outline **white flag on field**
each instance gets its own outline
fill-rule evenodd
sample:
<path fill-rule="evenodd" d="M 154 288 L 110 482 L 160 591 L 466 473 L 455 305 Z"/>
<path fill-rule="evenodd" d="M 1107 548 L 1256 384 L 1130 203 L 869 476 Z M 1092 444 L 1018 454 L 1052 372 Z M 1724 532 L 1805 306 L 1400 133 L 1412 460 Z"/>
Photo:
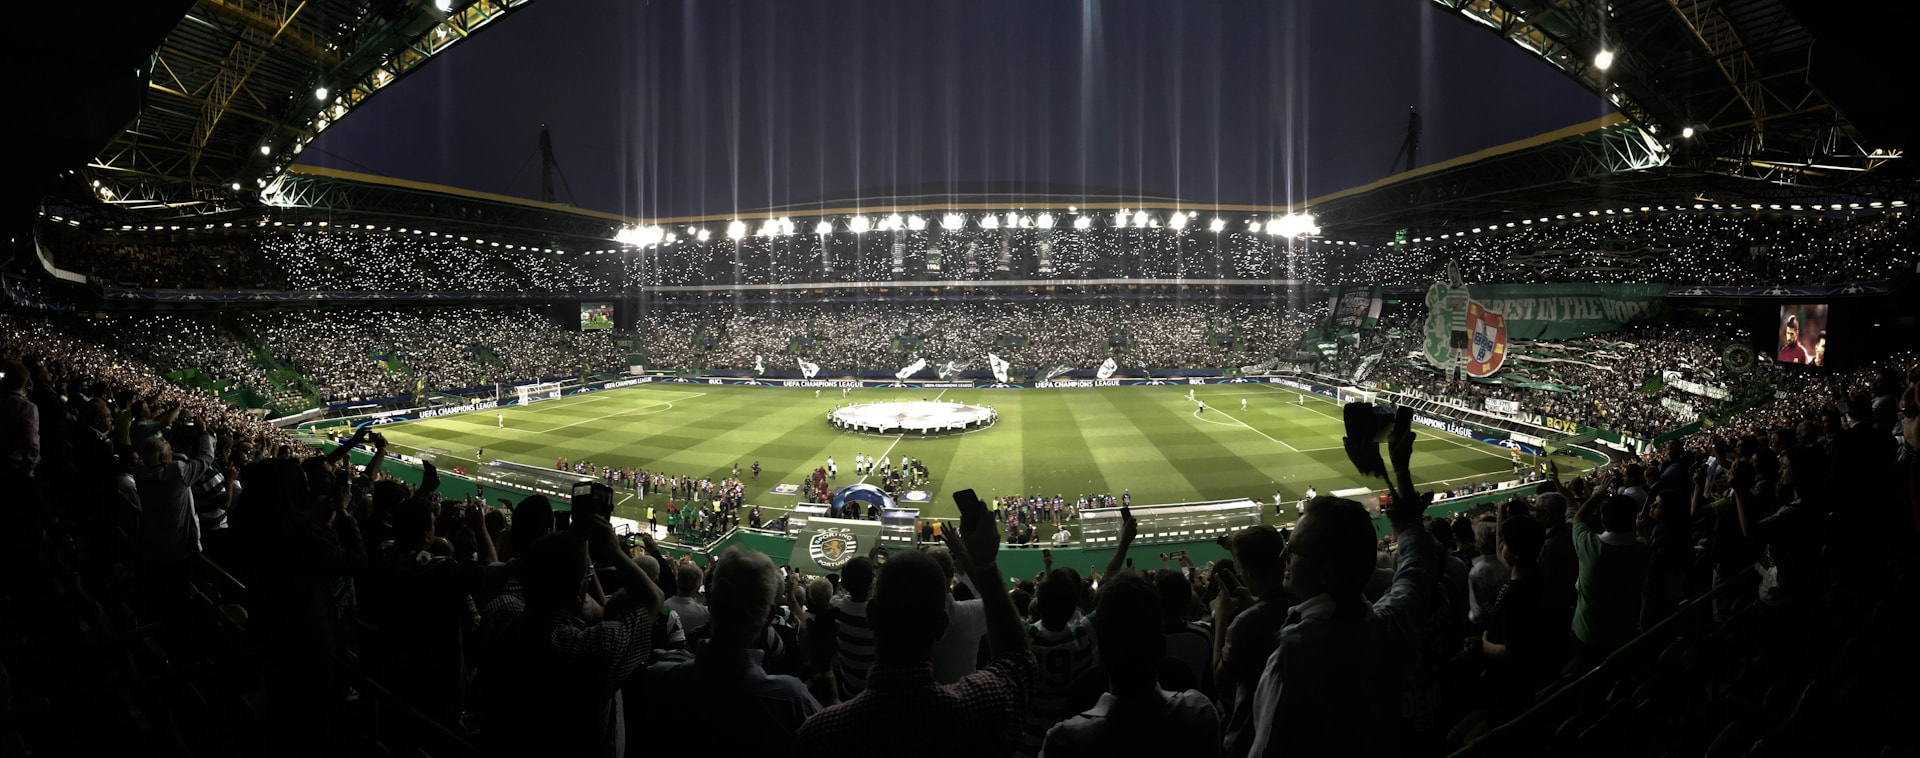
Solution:
<path fill-rule="evenodd" d="M 804 379 L 813 379 L 817 374 L 820 368 L 817 364 L 806 361 L 805 359 L 797 358 L 798 366 L 802 373 Z"/>
<path fill-rule="evenodd" d="M 1008 382 L 1009 362 L 990 352 L 987 356 L 992 373 L 996 381 L 1003 384 Z"/>
<path fill-rule="evenodd" d="M 1112 357 L 1108 357 L 1098 368 L 1096 374 L 1096 378 L 1100 380 L 1104 380 L 1108 379 L 1114 374 L 1118 367 L 1117 363 Z"/>
<path fill-rule="evenodd" d="M 911 364 L 903 368 L 896 372 L 896 379 L 900 381 L 904 381 L 909 377 L 927 367 L 927 360 L 921 357 Z"/>

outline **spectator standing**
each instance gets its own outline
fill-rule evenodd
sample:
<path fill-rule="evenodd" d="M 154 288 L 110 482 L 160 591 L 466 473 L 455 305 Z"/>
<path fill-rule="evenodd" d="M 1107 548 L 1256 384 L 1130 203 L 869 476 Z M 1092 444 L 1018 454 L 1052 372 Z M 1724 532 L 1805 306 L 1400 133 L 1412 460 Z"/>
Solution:
<path fill-rule="evenodd" d="M 542 538 L 524 558 L 521 574 L 526 596 L 525 610 L 508 633 L 508 646 L 500 661 L 502 712 L 510 717 L 490 720 L 497 730 L 485 743 L 495 756 L 548 755 L 622 757 L 626 751 L 626 729 L 620 691 L 650 653 L 652 618 L 664 602 L 664 595 L 629 556 L 608 522 L 593 517 L 575 521 L 569 531 Z M 579 614 L 586 597 L 582 577 L 592 568 L 589 560 L 612 567 L 619 589 L 610 597 L 600 620 L 583 620 Z"/>
<path fill-rule="evenodd" d="M 914 745 L 914 754 L 931 758 L 1005 755 L 1015 746 L 1029 699 L 1035 662 L 996 561 L 1001 539 L 996 523 L 969 491 L 960 498 L 963 528 L 941 530 L 957 566 L 983 591 L 991 663 L 951 685 L 940 685 L 932 679 L 932 649 L 947 625 L 944 574 L 932 558 L 914 551 L 890 559 L 876 588 L 871 606 L 876 657 L 868 688 L 852 700 L 824 709 L 801 727 L 796 744 L 800 755 L 825 755 L 855 745 Z M 929 740 L 928 725 L 938 725 L 937 738 Z"/>
<path fill-rule="evenodd" d="M 800 725 L 821 708 L 798 678 L 768 674 L 763 666 L 768 627 L 775 615 L 782 588 L 781 578 L 768 556 L 732 546 L 711 565 L 708 609 L 711 614 L 711 638 L 697 650 L 694 661 L 658 663 L 648 669 L 647 687 L 650 713 L 674 715 L 672 725 L 649 732 L 648 749 L 667 755 L 770 755 L 787 752 Z M 745 704 L 755 723 L 744 729 L 735 706 Z M 703 707 L 681 708 L 688 700 Z"/>
<path fill-rule="evenodd" d="M 1217 566 L 1211 579 L 1215 586 L 1215 597 L 1212 603 L 1213 629 L 1213 673 L 1217 702 L 1222 713 L 1226 754 L 1245 755 L 1253 735 L 1253 695 L 1262 671 L 1275 646 L 1277 634 L 1289 616 L 1294 600 L 1284 588 L 1286 540 L 1270 525 L 1258 525 L 1236 532 L 1227 544 L 1233 556 L 1232 571 Z"/>
<path fill-rule="evenodd" d="M 1041 754 L 1053 758 L 1080 756 L 1151 755 L 1160 756 L 1216 756 L 1220 754 L 1220 720 L 1210 701 L 1196 689 L 1168 693 L 1156 680 L 1158 664 L 1166 654 L 1166 638 L 1157 628 L 1163 614 L 1158 591 L 1132 570 L 1124 570 L 1103 580 L 1092 622 L 1104 662 L 1109 689 L 1092 708 L 1054 726 L 1046 734 Z"/>
<path fill-rule="evenodd" d="M 1260 678 L 1253 709 L 1255 728 L 1248 755 L 1396 755 L 1407 731 L 1396 708 L 1414 648 L 1426 637 L 1430 603 L 1435 602 L 1441 549 L 1421 527 L 1421 517 L 1432 495 L 1416 493 L 1408 466 L 1415 434 L 1393 436 L 1388 444 L 1396 476 L 1386 513 L 1396 535 L 1399 563 L 1388 591 L 1369 605 L 1361 592 L 1374 572 L 1376 547 L 1371 517 L 1362 504 L 1324 496 L 1310 503 L 1287 548 L 1285 591 L 1302 600 L 1290 612 Z"/>
<path fill-rule="evenodd" d="M 1650 560 L 1650 550 L 1635 534 L 1635 520 L 1640 506 L 1630 495 L 1610 495 L 1611 474 L 1603 474 L 1592 492 L 1576 512 L 1571 530 L 1579 567 L 1575 613 L 1572 626 L 1576 653 L 1570 671 L 1590 668 L 1635 634 L 1641 591 Z M 1605 531 L 1595 531 L 1595 521 L 1603 526 Z"/>
<path fill-rule="evenodd" d="M 665 607 L 678 615 L 683 628 L 690 639 L 697 639 L 703 635 L 712 616 L 699 597 L 704 575 L 700 567 L 690 562 L 681 562 L 676 568 L 675 584 L 676 594 L 666 601 Z"/>
<path fill-rule="evenodd" d="M 875 639 L 869 619 L 869 595 L 875 582 L 876 569 L 871 559 L 861 555 L 848 562 L 842 569 L 841 586 L 845 593 L 834 597 L 831 605 L 837 644 L 834 668 L 834 675 L 839 687 L 839 698 L 843 701 L 852 699 L 866 688 L 868 670 L 875 661 Z"/>

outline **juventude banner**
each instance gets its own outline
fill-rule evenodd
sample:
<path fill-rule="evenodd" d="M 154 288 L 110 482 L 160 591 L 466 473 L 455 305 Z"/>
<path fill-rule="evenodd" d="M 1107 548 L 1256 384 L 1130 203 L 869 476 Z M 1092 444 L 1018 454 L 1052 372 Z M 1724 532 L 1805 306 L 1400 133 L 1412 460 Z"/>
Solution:
<path fill-rule="evenodd" d="M 1514 339 L 1567 339 L 1614 331 L 1630 323 L 1664 319 L 1668 312 L 1666 298 L 1669 287 L 1664 284 L 1543 284 L 1539 285 L 1473 285 L 1469 287 L 1471 300 L 1504 317 L 1507 336 Z"/>

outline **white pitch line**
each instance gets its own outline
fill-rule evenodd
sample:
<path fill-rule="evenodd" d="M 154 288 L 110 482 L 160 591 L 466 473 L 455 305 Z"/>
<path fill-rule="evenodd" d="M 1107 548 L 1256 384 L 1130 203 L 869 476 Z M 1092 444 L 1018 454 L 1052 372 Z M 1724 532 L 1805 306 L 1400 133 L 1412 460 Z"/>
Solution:
<path fill-rule="evenodd" d="M 1453 439 L 1450 433 L 1433 433 L 1429 432 L 1424 438 L 1436 439 L 1463 447 L 1478 453 L 1504 460 L 1508 459 L 1508 456 L 1494 453 L 1476 446 Z M 1332 419 L 1344 422 L 1344 418 L 1337 416 L 1306 406 L 1301 406 L 1308 410 Z M 1262 384 L 1257 386 L 1267 387 L 1276 391 L 1283 391 L 1276 387 Z M 1417 432 L 1420 425 L 1415 424 L 1414 428 Z"/>
<path fill-rule="evenodd" d="M 890 453 L 904 436 L 904 433 L 896 436 L 893 442 L 885 449 L 880 457 L 888 457 Z M 864 483 L 872 474 L 870 473 L 866 475 L 862 475 L 858 483 Z M 944 389 L 934 398 L 934 403 L 942 398 L 946 390 Z M 871 472 L 871 461 L 868 468 Z"/>
<path fill-rule="evenodd" d="M 905 434 L 897 435 L 894 441 L 885 449 L 880 457 L 888 457 L 891 451 Z M 859 483 L 865 483 L 871 474 L 861 476 Z M 869 468 L 870 472 L 872 468 L 871 462 Z"/>
<path fill-rule="evenodd" d="M 629 415 L 644 415 L 672 410 L 674 408 L 673 401 L 658 401 L 635 409 L 603 415 L 536 432 L 540 434 L 547 434 L 580 425 L 615 417 Z M 644 413 L 639 412 L 665 404 L 665 409 L 649 410 Z"/>
<path fill-rule="evenodd" d="M 1301 452 L 1300 450 L 1283 441 L 1273 437 L 1253 427 L 1222 411 L 1216 410 L 1216 413 L 1229 419 L 1239 426 L 1281 445 L 1294 452 Z M 1200 410 L 1197 406 L 1193 415 L 1198 419 L 1205 421 Z"/>

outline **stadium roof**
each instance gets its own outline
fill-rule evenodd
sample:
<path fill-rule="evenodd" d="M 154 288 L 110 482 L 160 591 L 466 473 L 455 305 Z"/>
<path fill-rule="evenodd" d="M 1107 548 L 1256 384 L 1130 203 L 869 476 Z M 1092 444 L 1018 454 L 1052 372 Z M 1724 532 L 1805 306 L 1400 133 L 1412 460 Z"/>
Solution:
<path fill-rule="evenodd" d="M 162 217 L 218 212 L 256 204 L 262 189 L 272 183 L 316 134 L 427 60 L 519 8 L 530 0 L 198 0 L 177 22 L 140 73 L 145 83 L 144 100 L 131 124 L 75 176 L 78 185 L 104 202 Z"/>
<path fill-rule="evenodd" d="M 1884 87 L 1906 62 L 1895 51 L 1905 44 L 1901 25 L 1883 23 L 1905 4 L 1895 0 L 1612 0 L 1432 0 L 1520 46 L 1614 104 L 1630 121 L 1674 145 L 1677 162 L 1688 169 L 1777 182 L 1831 188 L 1852 184 L 1859 173 L 1876 169 L 1915 146 L 1916 123 L 1888 101 Z"/>
<path fill-rule="evenodd" d="M 56 212 L 111 228 L 157 221 L 193 228 L 211 223 L 391 223 L 567 251 L 604 247 L 622 226 L 894 212 L 1149 208 L 1260 215 L 1310 210 L 1327 236 L 1382 243 L 1404 229 L 1434 231 L 1558 211 L 1723 203 L 1757 207 L 1918 201 L 1913 169 L 1903 153 L 1913 125 L 1874 109 L 1881 98 L 1860 98 L 1847 82 L 1878 81 L 1877 58 L 1836 55 L 1827 40 L 1856 49 L 1857 23 L 1802 0 L 1616 0 L 1604 6 L 1578 0 L 1432 0 L 1528 50 L 1618 106 L 1618 114 L 1410 171 L 1289 207 L 1218 204 L 1058 186 L 977 184 L 897 188 L 869 196 L 710 216 L 644 220 L 423 183 L 289 165 L 306 140 L 427 59 L 524 4 L 528 0 L 458 0 L 443 15 L 426 2 L 199 0 L 167 36 L 148 71 L 146 101 L 133 124 L 66 187 Z M 1595 59 L 1603 49 L 1613 58 L 1604 71 Z"/>

